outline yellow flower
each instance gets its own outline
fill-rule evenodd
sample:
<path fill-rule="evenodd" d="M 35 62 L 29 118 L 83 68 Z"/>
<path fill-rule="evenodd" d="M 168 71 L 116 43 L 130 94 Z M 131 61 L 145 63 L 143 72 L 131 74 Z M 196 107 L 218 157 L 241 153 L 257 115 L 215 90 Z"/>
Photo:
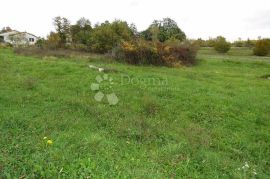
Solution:
<path fill-rule="evenodd" d="M 52 140 L 47 140 L 47 144 L 51 145 L 53 142 Z"/>
<path fill-rule="evenodd" d="M 45 140 L 48 138 L 46 137 L 42 138 Z"/>

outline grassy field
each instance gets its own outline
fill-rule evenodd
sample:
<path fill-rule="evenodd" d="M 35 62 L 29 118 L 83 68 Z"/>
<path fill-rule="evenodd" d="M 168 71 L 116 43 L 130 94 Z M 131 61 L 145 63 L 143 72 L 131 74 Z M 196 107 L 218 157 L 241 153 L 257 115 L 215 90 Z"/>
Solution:
<path fill-rule="evenodd" d="M 8 49 L 1 49 L 0 55 L 0 178 L 56 178 L 126 178 L 270 178 L 270 57 L 261 58 L 250 56 L 251 52 L 247 50 L 234 49 L 227 55 L 219 55 L 208 49 L 202 49 L 199 54 L 200 63 L 193 67 L 173 68 L 144 66 L 133 66 L 117 63 L 101 57 L 75 58 L 59 58 L 51 57 L 39 58 L 18 56 Z M 93 98 L 98 91 L 93 91 L 91 87 L 96 81 L 98 75 L 106 79 L 105 73 L 89 68 L 89 64 L 106 68 L 107 75 L 113 79 L 113 84 L 105 80 L 100 83 L 100 90 L 105 94 L 115 93 L 119 101 L 116 105 L 109 105 L 106 95 L 100 103 Z M 47 143 L 48 139 L 52 140 L 52 144 Z"/>

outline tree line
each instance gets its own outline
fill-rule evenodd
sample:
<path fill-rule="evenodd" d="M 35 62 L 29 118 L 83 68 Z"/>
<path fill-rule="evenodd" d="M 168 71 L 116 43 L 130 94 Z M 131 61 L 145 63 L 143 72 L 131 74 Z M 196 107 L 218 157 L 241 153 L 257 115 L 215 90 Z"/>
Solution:
<path fill-rule="evenodd" d="M 75 24 L 71 24 L 67 18 L 63 17 L 56 17 L 52 20 L 55 27 L 55 32 L 50 32 L 46 39 L 39 40 L 39 45 L 54 49 L 59 48 L 71 48 L 94 52 L 102 53 L 106 53 L 110 51 L 115 47 L 122 41 L 133 41 L 137 39 L 142 39 L 148 41 L 155 41 L 164 42 L 168 40 L 175 39 L 181 41 L 185 41 L 186 37 L 185 33 L 180 29 L 175 21 L 169 18 L 165 18 L 161 20 L 155 20 L 145 31 L 139 32 L 134 24 L 128 24 L 126 21 L 116 20 L 112 22 L 106 21 L 100 24 L 95 24 L 93 27 L 91 23 L 88 19 L 84 18 L 79 19 Z"/>
<path fill-rule="evenodd" d="M 125 21 L 119 20 L 115 20 L 112 22 L 106 21 L 99 24 L 92 25 L 89 19 L 82 17 L 75 24 L 71 24 L 67 18 L 58 16 L 53 19 L 53 23 L 55 28 L 55 31 L 50 32 L 46 39 L 39 39 L 36 45 L 40 48 L 47 49 L 69 49 L 90 52 L 116 54 L 121 51 L 122 55 L 117 55 L 126 58 L 137 58 L 145 56 L 151 56 L 148 54 L 153 54 L 151 58 L 155 58 L 155 56 L 161 56 L 164 54 L 164 50 L 158 51 L 162 49 L 166 46 L 170 49 L 178 48 L 178 53 L 182 54 L 177 56 L 183 56 L 184 59 L 194 57 L 194 55 L 188 55 L 186 51 L 190 51 L 195 54 L 198 47 L 213 47 L 218 53 L 227 53 L 232 46 L 237 47 L 244 47 L 253 48 L 254 54 L 262 56 L 269 54 L 270 48 L 270 44 L 269 39 L 249 40 L 251 39 L 243 40 L 239 39 L 232 43 L 228 42 L 224 37 L 220 36 L 206 40 L 200 38 L 196 40 L 187 39 L 186 35 L 173 19 L 168 18 L 164 18 L 161 20 L 154 20 L 146 30 L 139 32 L 134 24 L 129 24 Z M 12 29 L 8 27 L 2 29 L 0 33 L 11 31 Z M 124 57 L 123 53 L 129 50 L 123 48 L 129 48 L 130 52 Z M 144 52 L 143 48 L 148 49 L 148 52 Z M 180 48 L 188 49 L 190 50 L 179 50 Z M 158 50 L 157 54 L 154 52 Z"/>

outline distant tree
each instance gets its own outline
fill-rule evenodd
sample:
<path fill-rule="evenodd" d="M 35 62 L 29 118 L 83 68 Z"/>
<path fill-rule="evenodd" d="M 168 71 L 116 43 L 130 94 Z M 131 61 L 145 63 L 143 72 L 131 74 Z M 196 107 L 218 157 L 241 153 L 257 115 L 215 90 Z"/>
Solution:
<path fill-rule="evenodd" d="M 86 29 L 91 30 L 92 29 L 90 20 L 86 18 L 83 17 L 81 18 L 77 21 L 76 25 L 80 26 L 80 27 L 85 29 L 88 30 Z"/>
<path fill-rule="evenodd" d="M 225 38 L 221 36 L 218 36 L 215 40 L 214 47 L 217 52 L 222 53 L 226 53 L 230 50 L 231 46 L 232 45 L 228 42 L 227 42 Z"/>
<path fill-rule="evenodd" d="M 47 37 L 46 43 L 45 43 L 48 48 L 52 49 L 56 49 L 61 47 L 61 39 L 59 35 L 59 33 L 51 32 L 50 33 Z"/>
<path fill-rule="evenodd" d="M 206 47 L 214 47 L 215 43 L 215 39 L 214 39 L 210 37 L 209 38 L 209 39 L 205 41 L 206 45 Z"/>
<path fill-rule="evenodd" d="M 149 29 L 151 34 L 152 41 L 156 42 L 159 41 L 165 42 L 165 37 L 164 33 L 161 32 L 159 27 L 158 26 L 154 26 Z"/>
<path fill-rule="evenodd" d="M 67 43 L 67 42 L 71 42 L 70 24 L 69 20 L 66 18 L 58 16 L 54 18 L 54 25 L 56 29 L 56 31 L 58 34 L 61 40 L 60 41 L 61 44 L 63 45 Z"/>
<path fill-rule="evenodd" d="M 82 18 L 78 20 L 76 24 L 71 26 L 71 34 L 73 43 L 77 43 L 87 45 L 90 40 L 92 31 L 93 30 L 91 24 L 91 23 L 88 19 L 84 18 Z"/>
<path fill-rule="evenodd" d="M 255 40 L 250 40 L 248 37 L 247 42 L 246 40 L 244 46 L 247 47 L 251 48 L 255 46 L 256 42 Z"/>
<path fill-rule="evenodd" d="M 139 33 L 135 24 L 133 22 L 132 25 L 131 23 L 129 27 L 135 37 L 139 37 Z"/>
<path fill-rule="evenodd" d="M 53 23 L 55 27 L 56 31 L 59 35 L 63 33 L 62 20 L 63 19 L 59 16 L 55 17 L 53 20 L 55 21 Z"/>
<path fill-rule="evenodd" d="M 207 47 L 206 41 L 200 38 L 199 38 L 194 42 L 200 47 Z"/>
<path fill-rule="evenodd" d="M 147 30 L 143 31 L 140 33 L 139 32 L 140 36 L 141 37 L 144 39 L 148 41 L 152 41 L 153 37 L 153 35 L 150 29 L 148 28 Z"/>
<path fill-rule="evenodd" d="M 39 38 L 36 43 L 35 45 L 40 48 L 44 48 L 46 43 L 46 40 L 43 38 Z"/>
<path fill-rule="evenodd" d="M 153 22 L 148 29 L 142 32 L 141 35 L 145 40 L 153 40 L 157 39 L 161 42 L 165 42 L 167 40 L 172 39 L 170 38 L 176 39 L 182 41 L 186 39 L 186 36 L 184 32 L 180 29 L 175 21 L 169 18 L 165 18 L 162 20 L 154 20 Z"/>
<path fill-rule="evenodd" d="M 128 23 L 124 21 L 117 20 L 111 23 L 107 21 L 101 24 L 96 26 L 93 30 L 91 37 L 90 45 L 94 51 L 102 53 L 105 53 L 111 50 L 119 44 L 122 40 L 126 41 L 130 41 L 134 38 L 134 34 L 132 29 L 129 27 Z"/>
<path fill-rule="evenodd" d="M 0 33 L 4 33 L 12 31 L 13 30 L 9 27 L 3 27 L 1 31 L 0 32 Z"/>
<path fill-rule="evenodd" d="M 244 47 L 245 43 L 241 38 L 238 38 L 238 40 L 234 41 L 233 44 L 235 47 Z"/>
<path fill-rule="evenodd" d="M 70 43 L 72 41 L 70 29 L 70 21 L 66 18 L 62 18 L 63 22 L 62 21 L 63 25 L 63 31 L 65 38 L 65 42 L 68 43 L 66 42 Z"/>

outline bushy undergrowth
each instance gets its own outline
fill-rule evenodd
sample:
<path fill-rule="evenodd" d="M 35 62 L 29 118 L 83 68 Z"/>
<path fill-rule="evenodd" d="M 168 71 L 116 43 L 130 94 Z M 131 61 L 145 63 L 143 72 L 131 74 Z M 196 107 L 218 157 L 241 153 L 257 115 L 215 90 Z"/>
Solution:
<path fill-rule="evenodd" d="M 131 64 L 138 65 L 138 64 L 145 65 L 169 66 L 194 65 L 197 61 L 196 56 L 198 47 L 193 43 L 187 41 L 183 42 L 177 41 L 168 41 L 164 43 L 158 42 L 147 41 L 140 39 L 138 39 L 131 42 L 126 41 L 122 41 L 112 52 L 111 56 L 115 59 Z M 64 57 L 87 56 L 93 56 L 93 53 L 89 53 L 85 50 L 71 46 L 65 49 L 54 49 L 34 47 L 24 47 L 14 48 L 14 52 L 21 55 L 33 56 L 42 57 L 47 57 L 51 56 L 56 57 Z"/>
<path fill-rule="evenodd" d="M 140 39 L 132 42 L 126 42 L 124 41 L 115 49 L 113 54 L 115 58 L 119 59 L 131 64 L 142 64 L 161 65 L 172 66 L 191 65 L 197 62 L 196 58 L 197 50 L 198 49 L 196 45 L 190 42 L 169 41 L 164 43 L 157 42 L 153 42 L 145 41 Z"/>
<path fill-rule="evenodd" d="M 8 43 L 0 43 L 0 49 L 4 49 L 12 47 L 12 45 Z"/>
<path fill-rule="evenodd" d="M 49 49 L 43 49 L 35 47 L 24 47 L 26 48 L 21 47 L 19 48 L 14 48 L 14 51 L 16 54 L 28 56 L 43 57 L 54 57 L 63 58 L 82 57 L 87 57 L 85 58 L 92 57 L 101 57 L 102 55 L 91 53 L 89 53 L 82 51 L 71 49 L 59 49 L 55 50 Z"/>
<path fill-rule="evenodd" d="M 270 39 L 261 39 L 263 40 L 258 40 L 255 45 L 255 48 L 253 50 L 254 55 L 261 56 L 265 56 L 269 54 L 270 50 Z"/>

